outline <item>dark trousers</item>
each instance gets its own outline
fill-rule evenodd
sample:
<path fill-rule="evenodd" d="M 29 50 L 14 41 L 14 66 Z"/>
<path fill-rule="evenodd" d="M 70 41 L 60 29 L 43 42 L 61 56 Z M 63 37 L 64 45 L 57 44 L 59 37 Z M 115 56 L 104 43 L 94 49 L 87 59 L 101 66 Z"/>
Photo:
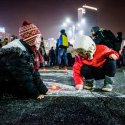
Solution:
<path fill-rule="evenodd" d="M 111 59 L 107 59 L 107 60 L 101 68 L 97 68 L 92 66 L 86 65 L 82 66 L 81 71 L 82 76 L 86 77 L 84 78 L 87 79 L 94 79 L 98 80 L 99 79 L 103 79 L 105 76 L 106 75 L 110 77 L 114 77 L 116 72 L 116 61 Z"/>

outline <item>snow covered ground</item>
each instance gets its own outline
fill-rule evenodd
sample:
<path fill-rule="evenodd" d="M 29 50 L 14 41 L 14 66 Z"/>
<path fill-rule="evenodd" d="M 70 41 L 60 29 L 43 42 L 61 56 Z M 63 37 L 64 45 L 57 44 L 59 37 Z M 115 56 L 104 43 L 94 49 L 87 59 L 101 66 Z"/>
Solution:
<path fill-rule="evenodd" d="M 80 90 L 82 91 L 75 90 L 74 83 L 72 76 L 72 70 L 66 70 L 68 71 L 60 70 L 49 70 L 51 69 L 44 71 L 40 71 L 41 77 L 48 88 L 51 89 L 51 94 L 48 96 L 72 96 L 89 97 L 103 97 L 112 96 L 121 97 L 125 97 L 125 76 L 124 69 L 121 69 L 117 71 L 114 81 L 115 81 L 113 87 L 113 91 L 111 92 L 104 92 L 100 91 L 104 83 L 104 79 L 98 80 L 96 80 L 96 90 Z M 55 86 L 57 87 L 57 91 L 56 89 L 52 90 L 53 86 Z"/>

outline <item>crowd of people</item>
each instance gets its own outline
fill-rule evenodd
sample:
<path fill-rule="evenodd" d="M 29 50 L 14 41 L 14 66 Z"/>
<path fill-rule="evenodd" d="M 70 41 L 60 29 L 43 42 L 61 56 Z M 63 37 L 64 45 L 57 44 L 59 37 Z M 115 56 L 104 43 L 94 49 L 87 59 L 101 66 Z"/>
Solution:
<path fill-rule="evenodd" d="M 7 38 L 5 38 L 1 45 L 0 52 L 0 96 L 7 92 L 15 95 L 19 97 L 27 97 L 39 99 L 43 99 L 44 95 L 49 93 L 48 89 L 43 82 L 40 76 L 39 69 L 40 67 L 49 66 L 58 66 L 59 69 L 65 69 L 70 66 L 72 67 L 73 73 L 74 85 L 76 90 L 80 90 L 87 89 L 89 90 L 97 88 L 95 83 L 97 79 L 104 79 L 104 85 L 101 90 L 109 92 L 113 89 L 114 78 L 116 73 L 116 68 L 125 65 L 125 46 L 121 48 L 122 38 L 122 32 L 118 32 L 116 37 L 110 30 L 106 30 L 99 27 L 98 26 L 92 27 L 91 34 L 90 36 L 82 35 L 76 37 L 74 45 L 70 44 L 65 29 L 60 30 L 60 34 L 57 40 L 56 48 L 54 50 L 53 45 L 50 50 L 47 56 L 46 52 L 43 37 L 38 27 L 32 23 L 25 20 L 19 28 L 19 38 L 13 36 L 11 41 L 9 43 Z M 47 60 L 48 64 L 45 64 Z"/>

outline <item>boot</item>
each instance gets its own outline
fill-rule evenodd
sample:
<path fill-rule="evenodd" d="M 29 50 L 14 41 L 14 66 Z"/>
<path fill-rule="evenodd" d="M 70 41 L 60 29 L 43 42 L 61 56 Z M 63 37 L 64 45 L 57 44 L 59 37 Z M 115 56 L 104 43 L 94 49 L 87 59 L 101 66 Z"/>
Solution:
<path fill-rule="evenodd" d="M 105 76 L 104 85 L 102 89 L 102 91 L 104 91 L 108 92 L 112 91 L 113 87 L 112 83 L 113 85 L 114 81 L 114 79 L 113 81 L 114 77 Z"/>
<path fill-rule="evenodd" d="M 96 81 L 93 79 L 87 79 L 86 81 L 85 79 L 84 88 L 85 89 L 90 90 L 95 88 L 96 86 Z"/>

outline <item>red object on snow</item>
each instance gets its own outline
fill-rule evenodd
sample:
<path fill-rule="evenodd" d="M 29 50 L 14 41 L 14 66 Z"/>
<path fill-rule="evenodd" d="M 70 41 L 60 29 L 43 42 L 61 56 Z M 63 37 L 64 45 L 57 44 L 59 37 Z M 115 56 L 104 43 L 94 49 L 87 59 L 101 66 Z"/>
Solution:
<path fill-rule="evenodd" d="M 52 85 L 51 88 L 51 90 L 59 90 L 61 88 L 55 85 Z"/>

